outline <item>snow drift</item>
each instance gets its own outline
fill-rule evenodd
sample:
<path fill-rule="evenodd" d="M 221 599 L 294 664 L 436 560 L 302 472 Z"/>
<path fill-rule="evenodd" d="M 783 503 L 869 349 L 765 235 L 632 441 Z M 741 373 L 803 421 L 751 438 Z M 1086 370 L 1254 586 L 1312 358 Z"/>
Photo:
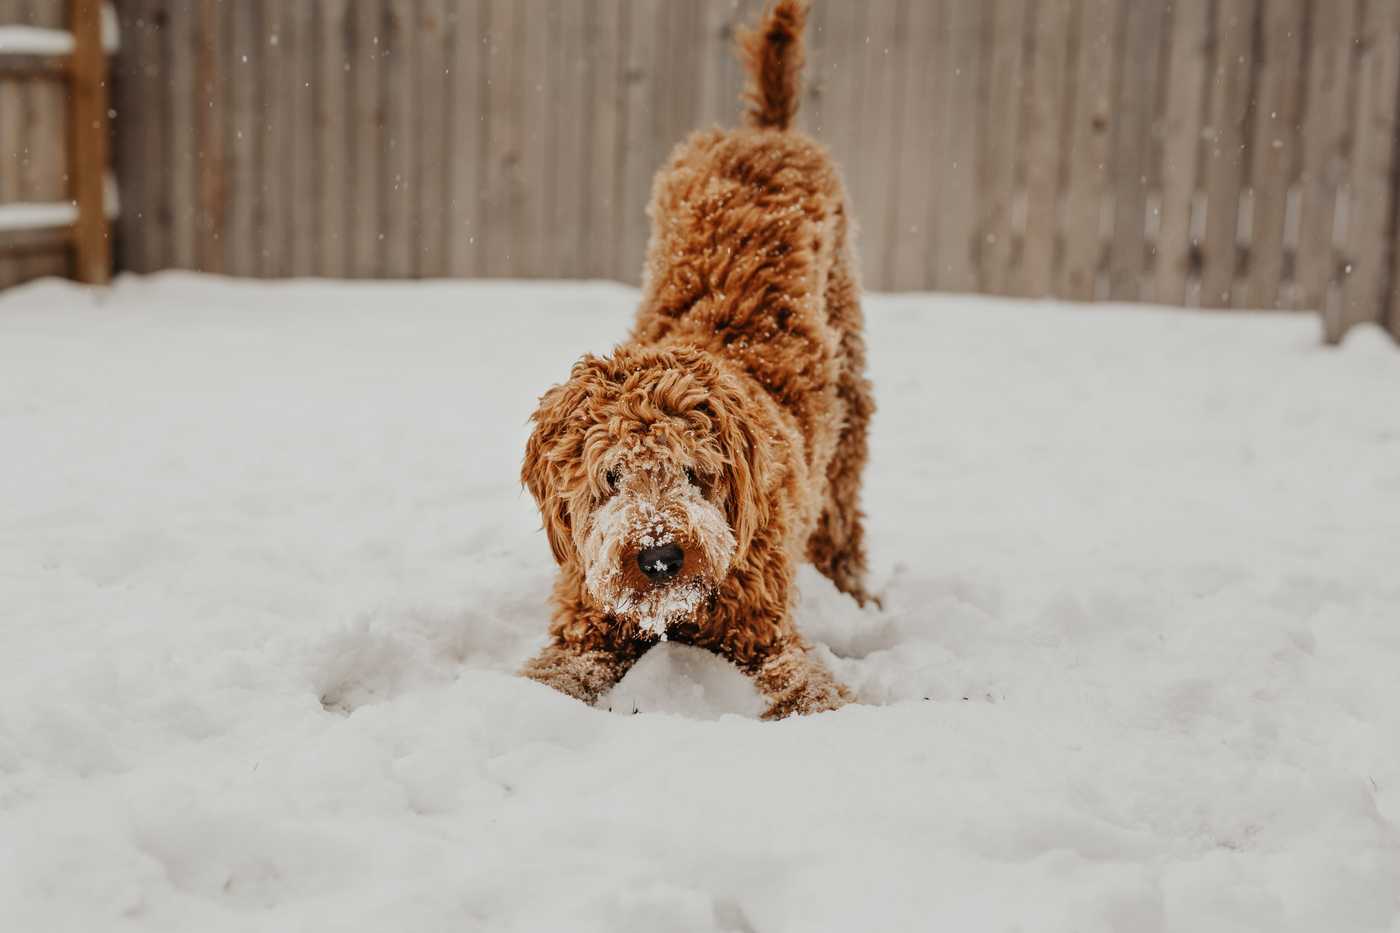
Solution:
<path fill-rule="evenodd" d="M 801 626 L 863 702 L 834 714 L 765 725 L 748 682 L 715 658 L 673 645 L 659 647 L 595 710 L 510 675 L 544 637 L 552 560 L 516 473 L 533 400 L 584 351 L 605 351 L 624 334 L 634 291 L 600 284 L 245 284 L 171 274 L 123 281 L 104 294 L 48 281 L 0 297 L 0 913 L 11 930 L 815 930 L 1400 931 L 1400 352 L 1375 330 L 1356 331 L 1341 350 L 1320 349 L 1312 319 L 922 297 L 870 299 L 871 368 L 879 399 L 866 492 L 873 581 L 886 609 L 861 611 L 813 572 L 802 577 Z"/>

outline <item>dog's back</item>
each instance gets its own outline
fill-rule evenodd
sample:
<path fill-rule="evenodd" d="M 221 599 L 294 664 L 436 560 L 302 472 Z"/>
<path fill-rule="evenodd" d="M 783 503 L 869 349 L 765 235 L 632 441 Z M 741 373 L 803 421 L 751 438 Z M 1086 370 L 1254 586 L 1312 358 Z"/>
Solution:
<path fill-rule="evenodd" d="M 749 72 L 747 127 L 730 130 L 713 129 L 696 133 L 679 145 L 657 176 L 649 211 L 653 226 L 634 340 L 645 345 L 692 344 L 733 358 L 793 414 L 813 441 L 813 420 L 832 416 L 832 391 L 865 363 L 859 340 L 860 321 L 843 188 L 835 166 L 823 147 L 790 126 L 798 107 L 806 6 L 796 0 L 781 0 L 768 11 L 758 29 L 740 35 L 740 50 Z"/>

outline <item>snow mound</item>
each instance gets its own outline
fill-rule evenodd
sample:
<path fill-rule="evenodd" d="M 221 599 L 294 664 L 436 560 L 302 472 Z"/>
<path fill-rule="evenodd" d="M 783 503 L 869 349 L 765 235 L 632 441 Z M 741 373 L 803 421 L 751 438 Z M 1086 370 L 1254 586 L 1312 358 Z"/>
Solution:
<path fill-rule="evenodd" d="M 869 300 L 870 362 L 879 400 L 865 502 L 879 610 L 861 610 L 810 569 L 801 574 L 800 625 L 862 702 L 832 714 L 768 725 L 750 683 L 722 661 L 684 646 L 661 645 L 593 710 L 511 674 L 543 642 L 553 565 L 517 471 L 534 399 L 586 351 L 603 352 L 624 335 L 636 292 L 607 284 L 251 284 L 170 273 L 95 291 L 44 281 L 0 296 L 0 914 L 12 930 L 727 930 L 1400 931 L 1400 564 L 1400 353 L 1374 332 L 1322 349 L 1313 319 L 915 296 Z"/>

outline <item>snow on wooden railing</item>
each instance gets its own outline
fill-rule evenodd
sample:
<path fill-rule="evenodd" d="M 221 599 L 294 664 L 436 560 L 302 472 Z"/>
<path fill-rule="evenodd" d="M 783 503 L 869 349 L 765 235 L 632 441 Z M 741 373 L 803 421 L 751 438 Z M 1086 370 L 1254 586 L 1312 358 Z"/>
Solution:
<path fill-rule="evenodd" d="M 82 282 L 106 282 L 111 270 L 110 221 L 118 211 L 115 183 L 108 172 L 108 111 L 107 56 L 118 51 L 117 17 L 113 8 L 94 0 L 68 0 L 66 29 L 30 25 L 0 24 L 0 81 L 6 82 L 3 88 L 14 104 L 32 82 L 66 81 L 67 133 L 63 133 L 63 118 L 47 112 L 48 119 L 25 119 L 0 128 L 0 144 L 6 148 L 0 172 L 0 224 L 0 286 L 25 276 L 26 268 L 5 256 L 72 246 L 74 253 L 73 273 Z M 53 161 L 66 140 L 66 200 L 37 202 L 14 199 L 24 191 L 16 179 L 22 163 L 32 165 L 36 160 Z M 42 101 L 32 94 L 25 102 L 41 112 L 59 106 L 54 96 Z"/>

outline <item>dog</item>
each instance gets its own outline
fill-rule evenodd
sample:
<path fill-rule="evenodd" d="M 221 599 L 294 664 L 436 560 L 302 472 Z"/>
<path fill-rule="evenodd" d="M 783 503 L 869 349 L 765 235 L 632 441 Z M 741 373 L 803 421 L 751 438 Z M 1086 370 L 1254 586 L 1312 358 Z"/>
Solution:
<path fill-rule="evenodd" d="M 790 126 L 798 108 L 806 3 L 778 0 L 738 42 L 748 74 L 746 127 L 697 132 L 677 147 L 655 179 L 649 213 L 652 225 L 639 310 L 631 337 L 608 357 L 584 356 L 540 401 L 524 456 L 521 479 L 537 503 L 558 570 L 549 643 L 520 673 L 590 704 L 615 685 L 650 646 L 664 639 L 711 649 L 751 676 L 767 704 L 765 719 L 837 709 L 854 697 L 809 650 L 793 621 L 796 567 L 804 557 L 841 590 L 866 605 L 863 517 L 858 502 L 873 400 L 866 365 L 852 227 L 838 170 L 822 147 Z"/>

